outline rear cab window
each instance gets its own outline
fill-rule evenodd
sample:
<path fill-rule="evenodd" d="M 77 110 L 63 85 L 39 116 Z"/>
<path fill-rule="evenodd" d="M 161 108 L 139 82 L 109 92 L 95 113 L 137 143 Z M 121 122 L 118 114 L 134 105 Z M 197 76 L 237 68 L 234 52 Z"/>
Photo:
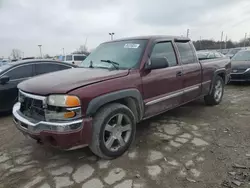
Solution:
<path fill-rule="evenodd" d="M 221 58 L 222 57 L 220 53 L 215 52 L 214 54 L 216 58 Z"/>

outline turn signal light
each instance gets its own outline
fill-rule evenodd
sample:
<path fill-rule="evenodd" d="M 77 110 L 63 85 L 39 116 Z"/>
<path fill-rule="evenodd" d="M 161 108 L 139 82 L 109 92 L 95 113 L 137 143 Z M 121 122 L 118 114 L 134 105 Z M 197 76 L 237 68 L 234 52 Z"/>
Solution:
<path fill-rule="evenodd" d="M 74 96 L 67 96 L 66 99 L 65 103 L 67 107 L 75 107 L 80 106 L 80 101 L 78 97 Z"/>
<path fill-rule="evenodd" d="M 64 118 L 74 118 L 76 115 L 77 114 L 73 111 L 68 112 L 64 113 Z"/>

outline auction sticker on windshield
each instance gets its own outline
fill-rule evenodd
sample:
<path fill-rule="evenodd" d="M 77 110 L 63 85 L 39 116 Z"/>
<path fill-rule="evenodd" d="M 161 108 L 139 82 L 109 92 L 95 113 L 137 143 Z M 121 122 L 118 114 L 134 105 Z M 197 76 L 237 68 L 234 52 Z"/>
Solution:
<path fill-rule="evenodd" d="M 130 43 L 129 44 L 125 44 L 124 47 L 125 48 L 137 48 L 141 45 L 140 44 L 136 44 Z"/>

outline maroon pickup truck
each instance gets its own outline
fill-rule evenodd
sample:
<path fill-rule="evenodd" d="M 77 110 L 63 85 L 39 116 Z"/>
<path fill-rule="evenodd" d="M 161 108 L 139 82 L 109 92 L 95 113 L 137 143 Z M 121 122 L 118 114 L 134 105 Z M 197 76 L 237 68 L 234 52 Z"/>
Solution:
<path fill-rule="evenodd" d="M 122 155 L 130 146 L 135 136 L 136 124 L 141 121 L 197 99 L 203 97 L 207 105 L 216 105 L 220 103 L 223 97 L 224 87 L 230 75 L 231 65 L 228 59 L 217 59 L 203 64 L 198 61 L 195 49 L 190 39 L 170 36 L 147 36 L 122 39 L 103 43 L 96 48 L 82 63 L 80 68 L 51 73 L 25 81 L 18 85 L 19 91 L 19 101 L 13 108 L 14 122 L 20 131 L 41 143 L 46 143 L 59 148 L 68 150 L 88 146 L 97 155 L 103 158 L 110 159 Z"/>

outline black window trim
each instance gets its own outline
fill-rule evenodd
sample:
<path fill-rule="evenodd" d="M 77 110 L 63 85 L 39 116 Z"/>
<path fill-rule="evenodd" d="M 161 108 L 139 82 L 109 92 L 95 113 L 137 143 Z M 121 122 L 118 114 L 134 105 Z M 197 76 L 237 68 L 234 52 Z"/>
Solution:
<path fill-rule="evenodd" d="M 4 76 L 9 72 L 16 69 L 17 68 L 19 68 L 25 66 L 32 65 L 32 76 L 31 77 L 27 77 L 15 79 L 10 80 L 10 82 L 22 80 L 30 78 L 34 76 L 34 69 L 33 64 L 29 63 L 26 64 L 18 65 L 11 68 L 5 72 L 1 75 L 0 74 L 0 79 L 3 75 Z"/>
<path fill-rule="evenodd" d="M 54 64 L 59 65 L 63 65 L 70 68 L 75 68 L 69 65 L 64 64 L 59 62 L 55 62 L 45 61 L 47 62 L 39 61 L 41 62 L 28 63 L 20 65 L 17 65 L 11 68 L 2 74 L 1 73 L 0 78 L 5 75 L 9 72 L 15 69 L 23 66 L 32 65 L 46 63 Z M 35 67 L 33 67 L 32 69 L 33 73 L 32 71 L 32 76 L 30 77 L 21 78 L 17 79 L 10 80 L 10 82 L 12 81 L 16 81 L 30 78 L 34 76 L 35 76 Z"/>
<path fill-rule="evenodd" d="M 70 67 L 70 63 L 69 65 L 63 63 L 57 62 L 53 62 L 47 61 L 45 62 L 41 61 L 39 62 L 31 63 L 35 65 L 40 64 L 47 63 L 51 64 L 62 65 L 66 67 L 73 68 L 75 67 L 71 66 Z M 34 65 L 34 75 L 36 75 L 36 69 Z"/>

